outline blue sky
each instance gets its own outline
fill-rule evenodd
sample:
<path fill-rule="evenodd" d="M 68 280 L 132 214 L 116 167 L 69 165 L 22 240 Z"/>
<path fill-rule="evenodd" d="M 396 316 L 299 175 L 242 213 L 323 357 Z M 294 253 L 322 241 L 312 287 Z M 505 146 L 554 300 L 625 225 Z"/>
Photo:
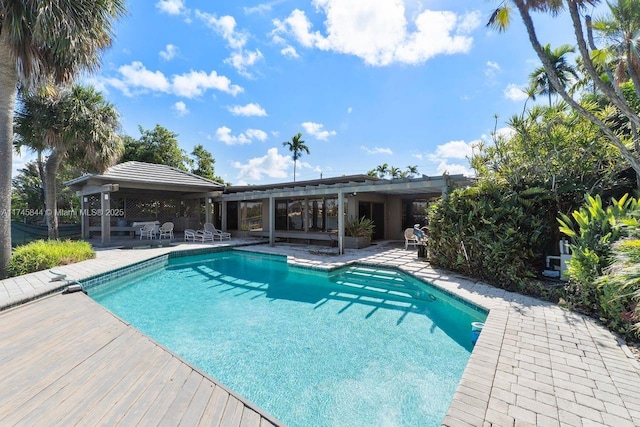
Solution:
<path fill-rule="evenodd" d="M 445 172 L 470 174 L 467 158 L 473 142 L 488 140 L 498 114 L 498 129 L 511 115 L 520 113 L 524 104 L 523 91 L 530 72 L 539 64 L 518 16 L 507 33 L 498 33 L 483 26 L 498 2 L 489 1 L 341 0 L 294 0 L 213 2 L 190 0 L 128 1 L 128 15 L 116 24 L 114 45 L 104 54 L 101 71 L 87 78 L 121 113 L 122 133 L 139 138 L 138 126 L 151 130 L 157 123 L 178 134 L 179 146 L 189 153 L 200 143 L 216 158 L 216 174 L 235 184 L 261 184 L 293 180 L 293 160 L 282 143 L 300 131 L 311 152 L 299 160 L 295 179 L 302 180 L 365 173 L 383 162 L 403 169 L 414 164 L 423 175 L 439 175 Z M 541 41 L 555 46 L 575 43 L 567 16 L 552 18 L 536 16 Z M 29 156 L 15 157 L 15 167 L 20 167 Z"/>

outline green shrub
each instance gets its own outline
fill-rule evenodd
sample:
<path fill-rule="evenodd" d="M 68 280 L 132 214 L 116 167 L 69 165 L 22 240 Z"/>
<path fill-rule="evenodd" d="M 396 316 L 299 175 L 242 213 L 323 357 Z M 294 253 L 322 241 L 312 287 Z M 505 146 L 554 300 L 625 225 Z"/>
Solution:
<path fill-rule="evenodd" d="M 474 187 L 455 190 L 445 198 L 430 205 L 428 213 L 430 238 L 428 244 L 431 262 L 435 265 L 472 276 L 509 290 L 524 290 L 531 287 L 531 282 L 543 265 L 543 254 L 551 239 L 551 225 L 555 218 L 547 213 L 556 211 L 555 196 L 545 189 L 536 187 L 515 191 L 507 184 L 483 181 Z"/>
<path fill-rule="evenodd" d="M 640 265 L 638 261 L 640 257 L 640 239 L 625 239 L 614 245 L 612 249 L 614 256 L 614 263 L 607 269 L 606 274 L 596 280 L 599 298 L 599 311 L 600 319 L 612 330 L 627 338 L 640 339 L 640 309 L 637 304 L 640 299 Z"/>
<path fill-rule="evenodd" d="M 17 247 L 14 251 L 7 270 L 10 276 L 17 276 L 58 266 L 77 262 L 95 257 L 95 253 L 89 243 L 81 241 L 38 240 L 22 246 Z"/>
<path fill-rule="evenodd" d="M 610 205 L 605 208 L 600 197 L 586 195 L 584 204 L 580 209 L 573 212 L 571 217 L 561 214 L 558 220 L 560 224 L 560 231 L 571 239 L 571 248 L 573 256 L 568 265 L 568 273 L 570 281 L 567 287 L 566 300 L 569 305 L 593 315 L 604 319 L 605 323 L 611 321 L 610 299 L 617 299 L 613 289 L 605 285 L 598 287 L 596 282 L 613 260 L 612 255 L 612 244 L 624 236 L 625 229 L 634 228 L 636 221 L 629 215 L 638 209 L 638 201 L 625 195 L 619 200 L 613 199 Z"/>

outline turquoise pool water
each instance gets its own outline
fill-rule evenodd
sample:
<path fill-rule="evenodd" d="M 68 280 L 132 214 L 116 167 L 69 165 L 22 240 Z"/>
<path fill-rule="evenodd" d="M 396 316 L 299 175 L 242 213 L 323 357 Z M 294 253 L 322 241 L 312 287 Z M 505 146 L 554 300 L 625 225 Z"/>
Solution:
<path fill-rule="evenodd" d="M 470 322 L 485 320 L 485 314 L 449 297 L 426 284 L 397 271 L 365 267 L 350 267 L 327 273 L 287 266 L 285 258 L 229 251 L 216 254 L 170 259 L 165 266 L 135 277 L 99 286 L 89 291 L 89 295 L 105 307 L 221 382 L 291 426 L 440 426 L 472 350 Z"/>

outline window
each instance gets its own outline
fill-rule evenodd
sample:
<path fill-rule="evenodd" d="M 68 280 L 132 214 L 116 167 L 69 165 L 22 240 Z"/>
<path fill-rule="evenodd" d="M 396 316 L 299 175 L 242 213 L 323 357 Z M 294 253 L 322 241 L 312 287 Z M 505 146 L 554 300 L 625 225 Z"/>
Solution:
<path fill-rule="evenodd" d="M 241 229 L 247 231 L 260 231 L 263 229 L 262 220 L 262 202 L 245 202 L 247 201 L 241 203 Z"/>
<path fill-rule="evenodd" d="M 234 201 L 228 201 L 227 204 L 227 230 L 238 230 L 238 202 Z"/>
<path fill-rule="evenodd" d="M 403 200 L 402 213 L 402 218 L 403 228 L 412 228 L 415 224 L 426 225 L 426 210 L 429 202 L 425 199 L 411 199 L 409 200 Z"/>

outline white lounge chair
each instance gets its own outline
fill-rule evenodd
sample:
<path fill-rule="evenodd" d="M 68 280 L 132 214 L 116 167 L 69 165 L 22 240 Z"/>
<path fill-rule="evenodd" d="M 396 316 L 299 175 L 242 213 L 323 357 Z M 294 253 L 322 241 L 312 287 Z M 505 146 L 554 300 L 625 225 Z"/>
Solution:
<path fill-rule="evenodd" d="M 161 239 L 164 237 L 168 237 L 169 239 L 173 239 L 174 237 L 173 233 L 174 225 L 172 222 L 166 222 L 162 224 L 162 225 L 159 229 L 159 239 Z"/>
<path fill-rule="evenodd" d="M 213 241 L 213 236 L 206 235 L 203 231 L 199 230 L 198 231 L 191 229 L 185 229 L 184 234 L 184 240 L 187 241 L 199 241 L 204 243 L 204 242 L 208 240 Z"/>
<path fill-rule="evenodd" d="M 208 235 L 212 236 L 212 240 L 218 237 L 221 241 L 226 239 L 229 240 L 231 239 L 231 233 L 221 231 L 221 230 L 216 229 L 216 227 L 211 223 L 205 223 L 204 226 L 204 233 Z"/>

